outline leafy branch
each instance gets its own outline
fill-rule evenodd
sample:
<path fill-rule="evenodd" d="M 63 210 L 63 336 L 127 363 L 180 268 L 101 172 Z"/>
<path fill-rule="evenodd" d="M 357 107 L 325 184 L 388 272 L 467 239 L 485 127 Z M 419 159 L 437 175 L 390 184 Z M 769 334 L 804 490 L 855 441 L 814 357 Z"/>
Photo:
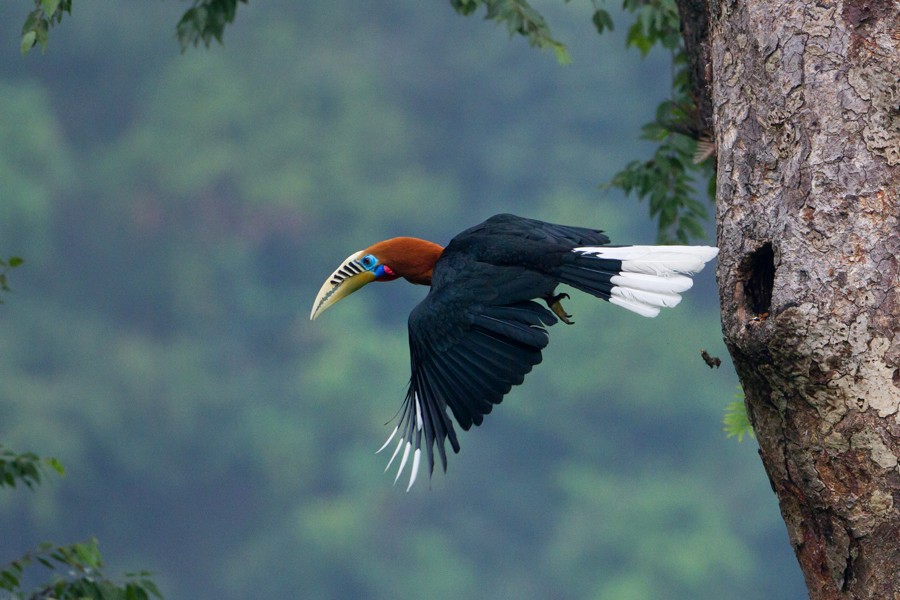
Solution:
<path fill-rule="evenodd" d="M 225 27 L 235 21 L 238 2 L 246 4 L 249 0 L 193 0 L 193 6 L 186 11 L 176 25 L 176 36 L 183 50 L 202 44 L 209 48 L 213 40 L 222 43 Z M 33 0 L 35 8 L 28 13 L 23 26 L 20 47 L 23 55 L 27 54 L 35 45 L 40 45 L 42 51 L 47 48 L 50 28 L 61 23 L 64 14 L 71 14 L 73 0 Z"/>
<path fill-rule="evenodd" d="M 148 572 L 126 574 L 124 582 L 114 582 L 102 573 L 103 561 L 97 540 L 93 538 L 86 542 L 61 547 L 46 541 L 17 559 L 0 567 L 0 590 L 8 593 L 4 598 L 36 600 L 42 599 L 140 600 L 147 600 L 151 597 L 163 598 Z M 48 468 L 62 475 L 65 469 L 56 458 L 42 458 L 30 452 L 16 453 L 0 445 L 0 487 L 15 487 L 19 481 L 31 489 L 41 482 L 43 473 Z M 39 564 L 53 572 L 51 582 L 41 586 L 36 590 L 26 593 L 21 590 L 22 580 L 26 570 L 35 564 Z"/>
<path fill-rule="evenodd" d="M 702 223 L 709 218 L 708 207 L 697 199 L 696 181 L 705 179 L 710 183 L 707 192 L 711 199 L 714 193 L 714 172 L 708 161 L 698 164 L 694 159 L 698 151 L 698 142 L 687 135 L 677 132 L 684 109 L 673 101 L 666 101 L 658 107 L 655 120 L 643 126 L 641 138 L 659 143 L 653 155 L 648 161 L 631 161 L 607 183 L 605 187 L 616 187 L 628 194 L 635 194 L 639 200 L 648 200 L 650 217 L 657 220 L 659 242 L 688 244 L 691 239 L 702 239 L 705 233 Z"/>
<path fill-rule="evenodd" d="M 645 57 L 655 45 L 671 52 L 673 67 L 673 97 L 659 105 L 655 120 L 643 127 L 642 138 L 657 142 L 658 146 L 652 158 L 646 161 L 631 161 L 603 187 L 615 187 L 648 202 L 650 215 L 658 222 L 658 240 L 667 243 L 686 243 L 705 236 L 703 224 L 709 217 L 706 204 L 696 199 L 698 183 L 708 181 L 707 193 L 711 201 L 714 197 L 714 169 L 709 158 L 714 154 L 714 145 L 698 127 L 697 109 L 690 94 L 690 78 L 676 0 L 623 0 L 622 8 L 636 16 L 627 33 L 627 46 L 637 48 Z M 553 48 L 561 62 L 569 62 L 569 56 L 565 46 L 553 37 L 544 19 L 524 0 L 450 0 L 452 6 L 463 15 L 473 14 L 481 5 L 486 7 L 486 18 L 506 23 L 511 35 L 524 35 L 534 47 Z M 593 0 L 592 21 L 599 34 L 615 28 L 611 13 L 604 8 L 605 0 Z"/>
<path fill-rule="evenodd" d="M 452 7 L 459 13 L 463 15 L 470 15 L 483 5 L 486 9 L 485 19 L 505 23 L 510 36 L 523 35 L 533 47 L 553 50 L 558 61 L 563 64 L 571 63 L 571 58 L 565 45 L 553 37 L 547 24 L 541 15 L 531 7 L 527 0 L 450 0 Z"/>
<path fill-rule="evenodd" d="M 686 243 L 705 236 L 703 224 L 709 217 L 706 205 L 697 200 L 696 182 L 708 181 L 707 195 L 710 200 L 714 199 L 715 182 L 712 161 L 708 160 L 714 151 L 711 141 L 704 139 L 705 133 L 697 129 L 697 109 L 691 97 L 687 57 L 684 49 L 677 6 L 673 0 L 624 0 L 623 7 L 637 17 L 628 30 L 626 42 L 629 47 L 636 47 L 644 57 L 657 44 L 671 53 L 673 68 L 673 97 L 658 106 L 655 120 L 643 126 L 641 138 L 659 143 L 652 158 L 646 161 L 631 161 L 604 186 L 621 188 L 626 194 L 635 194 L 639 200 L 647 200 L 651 217 L 657 220 L 659 241 L 665 243 Z M 611 19 L 595 12 L 594 23 L 600 33 L 605 29 L 612 29 Z M 598 12 L 606 13 L 597 7 L 598 0 L 594 0 Z"/>
<path fill-rule="evenodd" d="M 0 568 L 0 589 L 9 592 L 12 598 L 33 600 L 44 599 L 56 599 L 137 600 L 148 600 L 152 597 L 163 598 L 148 572 L 126 573 L 124 582 L 116 582 L 107 578 L 102 572 L 103 561 L 97 540 L 92 538 L 86 542 L 63 546 L 57 546 L 51 543 L 42 543 L 36 549 Z M 26 569 L 37 563 L 54 572 L 52 582 L 29 593 L 23 593 L 20 588 Z"/>
<path fill-rule="evenodd" d="M 249 0 L 193 0 L 193 7 L 187 10 L 183 15 L 176 26 L 176 36 L 180 43 L 183 51 L 192 46 L 196 47 L 202 43 L 208 48 L 214 39 L 221 45 L 225 27 L 233 22 L 236 16 L 238 2 L 246 4 Z"/>
<path fill-rule="evenodd" d="M 71 14 L 72 0 L 34 0 L 35 7 L 28 15 L 23 26 L 20 48 L 23 55 L 36 45 L 40 45 L 42 50 L 46 49 L 48 42 L 48 34 L 50 27 L 61 22 L 64 13 Z"/>
<path fill-rule="evenodd" d="M 681 47 L 682 41 L 678 11 L 674 0 L 624 0 L 623 5 L 624 9 L 636 15 L 636 19 L 629 29 L 626 40 L 627 46 L 633 46 L 638 48 L 644 57 L 657 44 L 670 51 L 674 51 Z"/>
<path fill-rule="evenodd" d="M 42 474 L 47 467 L 61 475 L 65 473 L 62 465 L 56 458 L 41 458 L 31 452 L 19 454 L 7 449 L 0 445 L 0 487 L 9 487 L 14 488 L 19 481 L 31 489 L 41 482 Z"/>
<path fill-rule="evenodd" d="M 655 120 L 643 127 L 643 137 L 659 143 L 652 158 L 646 161 L 632 161 L 607 184 L 648 201 L 650 216 L 658 220 L 658 237 L 661 241 L 685 243 L 704 236 L 703 222 L 709 219 L 706 204 L 696 200 L 698 182 L 711 181 L 707 192 L 712 199 L 714 186 L 714 170 L 709 159 L 716 151 L 706 132 L 699 131 L 696 107 L 690 95 L 689 73 L 676 0 L 623 0 L 622 7 L 636 17 L 627 32 L 627 45 L 636 48 L 645 56 L 656 45 L 672 53 L 673 66 L 673 97 L 659 106 Z M 460 14 L 471 15 L 484 6 L 486 19 L 505 24 L 510 35 L 522 35 L 534 47 L 553 50 L 561 64 L 571 60 L 566 46 L 554 37 L 543 17 L 525 0 L 450 0 L 451 6 Z M 176 36 L 183 49 L 202 44 L 208 46 L 215 40 L 222 44 L 225 27 L 235 20 L 238 4 L 249 0 L 193 0 L 193 5 L 183 14 L 176 27 Z M 71 13 L 72 0 L 33 0 L 35 7 L 26 20 L 21 38 L 23 54 L 37 44 L 46 47 L 48 29 L 61 21 L 63 13 Z M 606 0 L 592 0 L 594 9 L 592 20 L 599 33 L 614 29 L 612 15 L 603 8 Z"/>

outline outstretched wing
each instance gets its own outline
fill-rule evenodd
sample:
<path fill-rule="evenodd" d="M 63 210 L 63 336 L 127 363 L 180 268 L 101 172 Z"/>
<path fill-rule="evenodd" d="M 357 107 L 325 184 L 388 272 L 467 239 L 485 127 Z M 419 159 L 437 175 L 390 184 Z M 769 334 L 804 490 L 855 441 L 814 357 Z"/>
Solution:
<path fill-rule="evenodd" d="M 516 299 L 531 297 L 540 276 L 523 269 L 501 269 L 476 262 L 456 277 L 444 278 L 412 312 L 409 319 L 411 381 L 401 412 L 400 420 L 382 450 L 399 434 L 399 439 L 388 466 L 400 455 L 396 481 L 411 458 L 412 464 L 408 490 L 416 480 L 423 448 L 427 454 L 430 475 L 434 468 L 434 447 L 438 450 L 442 466 L 446 470 L 445 440 L 449 441 L 454 452 L 459 452 L 459 444 L 448 408 L 459 425 L 465 430 L 481 424 L 483 419 L 513 386 L 522 383 L 525 375 L 542 360 L 541 351 L 550 339 L 545 327 L 558 321 L 551 312 L 533 301 Z"/>
<path fill-rule="evenodd" d="M 468 241 L 474 239 L 482 240 L 489 246 L 496 245 L 492 241 L 499 237 L 514 237 L 540 243 L 548 250 L 554 246 L 562 246 L 568 249 L 577 246 L 594 246 L 608 244 L 610 240 L 602 230 L 582 227 L 555 224 L 508 214 L 498 214 L 475 226 L 457 235 L 454 240 Z"/>

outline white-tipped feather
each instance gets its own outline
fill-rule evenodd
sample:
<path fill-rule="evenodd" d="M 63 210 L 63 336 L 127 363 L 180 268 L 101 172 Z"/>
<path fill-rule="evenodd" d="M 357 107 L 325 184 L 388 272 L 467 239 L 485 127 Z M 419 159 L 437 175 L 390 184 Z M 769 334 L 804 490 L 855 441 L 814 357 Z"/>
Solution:
<path fill-rule="evenodd" d="M 406 491 L 410 490 L 417 477 L 421 459 L 421 448 L 417 447 L 414 451 L 409 484 Z M 407 440 L 404 450 L 394 482 L 396 484 L 406 465 L 412 448 L 412 442 Z M 423 422 L 421 406 L 417 392 L 414 396 L 416 414 L 416 424 L 419 431 L 423 429 Z M 385 473 L 391 467 L 400 450 L 404 445 L 405 438 L 401 436 L 395 449 L 385 468 Z M 384 450 L 391 442 L 399 430 L 399 425 L 394 428 L 388 438 L 382 446 L 376 453 L 377 454 Z"/>
<path fill-rule="evenodd" d="M 419 394 L 415 393 L 415 400 L 416 416 L 417 430 L 422 431 L 423 427 L 422 413 L 418 395 Z"/>
<path fill-rule="evenodd" d="M 675 275 L 667 277 L 661 277 L 640 273 L 623 273 L 611 277 L 610 282 L 615 286 L 650 292 L 673 293 L 680 293 L 688 290 L 693 286 L 693 281 L 690 277 L 683 275 Z"/>
<path fill-rule="evenodd" d="M 384 472 L 387 472 L 397 455 L 404 441 L 402 436 L 399 441 L 391 458 L 385 468 Z"/>
<path fill-rule="evenodd" d="M 408 460 L 410 451 L 412 447 L 411 442 L 407 442 L 404 451 L 399 468 L 395 477 L 394 483 L 395 485 L 403 471 Z"/>
<path fill-rule="evenodd" d="M 382 447 L 377 450 L 376 453 L 377 454 L 384 450 L 395 436 L 399 429 L 399 426 L 396 426 L 390 435 L 384 443 Z"/>
<path fill-rule="evenodd" d="M 621 307 L 645 317 L 653 318 L 659 314 L 660 310 L 658 307 L 648 305 L 627 300 L 620 297 L 612 296 L 609 300 L 610 303 Z"/>
<path fill-rule="evenodd" d="M 416 479 L 419 468 L 421 455 L 421 449 L 417 448 L 414 453 L 413 462 L 411 469 L 411 473 L 409 483 L 406 490 L 408 492 L 413 485 Z"/>
<path fill-rule="evenodd" d="M 573 251 L 602 258 L 622 261 L 622 272 L 630 272 L 661 276 L 699 272 L 707 262 L 718 254 L 718 248 L 703 246 L 639 246 L 607 247 L 581 247 L 573 249 Z"/>
<path fill-rule="evenodd" d="M 681 300 L 681 296 L 677 294 L 671 293 L 649 292 L 620 287 L 614 287 L 611 291 L 611 297 L 617 297 L 627 301 L 652 307 L 669 308 L 676 306 Z"/>
<path fill-rule="evenodd" d="M 620 261 L 621 265 L 619 273 L 608 278 L 612 286 L 609 302 L 646 317 L 656 317 L 662 307 L 674 307 L 681 301 L 679 294 L 691 288 L 693 283 L 688 274 L 699 272 L 707 262 L 718 254 L 718 248 L 703 246 L 634 246 L 614 247 L 575 247 L 574 252 L 601 259 Z"/>

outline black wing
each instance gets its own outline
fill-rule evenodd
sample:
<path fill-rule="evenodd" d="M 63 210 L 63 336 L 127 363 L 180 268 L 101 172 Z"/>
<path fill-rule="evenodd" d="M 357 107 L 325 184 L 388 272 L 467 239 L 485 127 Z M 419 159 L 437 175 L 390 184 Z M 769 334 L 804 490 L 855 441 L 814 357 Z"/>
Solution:
<path fill-rule="evenodd" d="M 441 260 L 442 273 L 435 272 L 435 284 L 429 294 L 412 312 L 409 319 L 411 381 L 401 412 L 400 421 L 383 448 L 400 432 L 400 437 L 388 467 L 398 455 L 402 457 L 395 482 L 412 455 L 411 487 L 416 478 L 423 446 L 428 456 L 430 475 L 434 468 L 434 446 L 438 449 L 442 467 L 446 470 L 445 440 L 449 439 L 452 449 L 458 453 L 459 443 L 447 407 L 464 431 L 481 424 L 483 419 L 513 386 L 522 383 L 525 374 L 542 361 L 541 350 L 548 344 L 549 336 L 544 327 L 556 323 L 556 317 L 544 307 L 525 298 L 535 297 L 533 290 L 546 288 L 545 276 L 520 268 L 501 268 L 471 261 L 459 255 L 450 260 Z"/>
<path fill-rule="evenodd" d="M 560 247 L 568 249 L 580 246 L 593 246 L 609 244 L 610 240 L 601 230 L 597 229 L 555 224 L 508 214 L 498 214 L 475 226 L 457 235 L 451 242 L 447 249 L 452 249 L 454 245 L 475 246 L 480 250 L 489 252 L 501 248 L 504 244 L 498 244 L 498 239 L 511 238 L 536 244 L 545 251 Z"/>

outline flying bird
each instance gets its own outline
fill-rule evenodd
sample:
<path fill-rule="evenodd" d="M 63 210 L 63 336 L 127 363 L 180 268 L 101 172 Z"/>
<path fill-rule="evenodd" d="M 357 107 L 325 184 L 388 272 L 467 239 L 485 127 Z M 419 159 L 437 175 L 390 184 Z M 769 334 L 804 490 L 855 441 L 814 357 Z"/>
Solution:
<path fill-rule="evenodd" d="M 456 453 L 460 449 L 453 419 L 464 431 L 481 424 L 485 415 L 542 360 L 541 352 L 550 339 L 546 328 L 560 320 L 573 323 L 561 303 L 569 295 L 555 291 L 563 283 L 645 317 L 655 317 L 663 307 L 675 307 L 693 283 L 688 274 L 699 272 L 719 251 L 707 246 L 613 246 L 601 230 L 553 224 L 502 213 L 457 235 L 445 246 L 412 237 L 391 238 L 349 255 L 324 283 L 313 303 L 311 321 L 340 300 L 373 281 L 391 281 L 402 278 L 414 284 L 431 286 L 427 296 L 412 311 L 408 320 L 411 378 L 398 423 L 379 452 L 400 436 L 386 470 L 400 454 L 395 484 L 413 454 L 407 492 L 416 480 L 424 447 L 432 475 L 436 448 L 444 471 L 447 467 L 446 440 Z"/>

